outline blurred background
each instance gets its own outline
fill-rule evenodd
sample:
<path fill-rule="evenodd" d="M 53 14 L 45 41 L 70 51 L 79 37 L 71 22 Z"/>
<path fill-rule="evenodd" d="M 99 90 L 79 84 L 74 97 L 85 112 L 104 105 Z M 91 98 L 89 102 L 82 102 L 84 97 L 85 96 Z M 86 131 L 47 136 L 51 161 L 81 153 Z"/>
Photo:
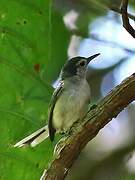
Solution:
<path fill-rule="evenodd" d="M 92 104 L 95 104 L 113 88 L 130 75 L 135 72 L 135 41 L 131 35 L 123 28 L 121 19 L 120 8 L 121 0 L 56 0 L 52 1 L 48 0 L 45 1 L 41 0 L 37 1 L 15 0 L 10 1 L 2 0 L 0 3 L 0 76 L 1 80 L 0 85 L 0 135 L 1 139 L 0 146 L 0 180 L 6 180 L 10 179 L 19 180 L 38 180 L 52 158 L 53 150 L 56 142 L 52 143 L 48 140 L 34 149 L 28 147 L 21 149 L 17 149 L 13 148 L 13 144 L 44 125 L 47 118 L 47 112 L 49 101 L 55 85 L 59 76 L 60 69 L 67 59 L 77 56 L 83 56 L 87 57 L 96 53 L 102 54 L 90 64 L 87 75 L 88 82 L 90 83 L 92 96 Z M 114 119 L 102 129 L 99 133 L 83 150 L 71 169 L 66 179 L 71 180 L 135 180 L 135 104 L 133 102 Z M 135 30 L 135 0 L 130 0 L 128 10 L 131 16 L 130 21 Z"/>

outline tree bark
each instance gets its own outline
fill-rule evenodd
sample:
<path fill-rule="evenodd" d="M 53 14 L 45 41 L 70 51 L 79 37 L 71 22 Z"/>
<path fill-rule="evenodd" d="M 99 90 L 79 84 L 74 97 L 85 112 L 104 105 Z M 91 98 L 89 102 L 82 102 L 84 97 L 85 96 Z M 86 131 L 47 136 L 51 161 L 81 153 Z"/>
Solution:
<path fill-rule="evenodd" d="M 134 100 L 135 100 L 135 74 L 132 74 L 132 75 L 124 80 L 121 84 L 117 86 L 105 97 L 100 101 L 94 109 L 88 111 L 88 112 L 85 118 L 85 122 L 81 128 L 75 127 L 75 131 L 70 136 L 66 138 L 65 143 L 65 144 L 57 157 L 53 160 L 48 169 L 47 169 L 42 177 L 42 180 L 63 180 L 66 176 L 69 170 L 76 159 L 79 155 L 81 151 L 89 141 L 93 139 L 96 136 L 100 129 L 101 129 L 114 118 L 130 103 Z"/>

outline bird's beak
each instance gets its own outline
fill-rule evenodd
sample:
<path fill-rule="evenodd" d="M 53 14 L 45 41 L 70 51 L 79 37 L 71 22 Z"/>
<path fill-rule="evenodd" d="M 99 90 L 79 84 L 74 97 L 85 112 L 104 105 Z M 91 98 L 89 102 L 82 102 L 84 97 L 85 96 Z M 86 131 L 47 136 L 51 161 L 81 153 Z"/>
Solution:
<path fill-rule="evenodd" d="M 91 56 L 87 58 L 87 63 L 88 65 L 90 61 L 100 55 L 100 53 L 98 53 L 96 54 Z"/>

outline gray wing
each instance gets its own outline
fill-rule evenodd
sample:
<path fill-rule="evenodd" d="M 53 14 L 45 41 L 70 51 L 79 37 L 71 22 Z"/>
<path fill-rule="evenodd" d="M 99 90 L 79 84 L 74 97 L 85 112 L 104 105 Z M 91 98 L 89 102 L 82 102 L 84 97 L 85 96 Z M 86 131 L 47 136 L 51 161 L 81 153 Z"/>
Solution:
<path fill-rule="evenodd" d="M 60 94 L 61 94 L 63 90 L 63 86 L 64 84 L 65 83 L 61 82 L 58 88 L 57 87 L 53 94 L 50 102 L 49 114 L 48 121 L 49 135 L 51 141 L 55 140 L 54 139 L 54 137 L 56 130 L 53 126 L 52 119 L 53 121 L 53 111 L 56 103 L 58 99 Z"/>

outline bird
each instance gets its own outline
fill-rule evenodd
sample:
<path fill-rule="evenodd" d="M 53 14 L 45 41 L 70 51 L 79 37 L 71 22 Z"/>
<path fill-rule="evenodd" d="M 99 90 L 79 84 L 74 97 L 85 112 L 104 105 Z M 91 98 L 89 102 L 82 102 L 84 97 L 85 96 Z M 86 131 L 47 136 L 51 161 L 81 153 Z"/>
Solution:
<path fill-rule="evenodd" d="M 65 63 L 61 71 L 58 85 L 54 91 L 50 101 L 49 109 L 48 114 L 48 124 L 38 130 L 15 144 L 14 147 L 20 147 L 24 146 L 29 145 L 32 147 L 34 147 L 49 137 L 51 141 L 53 141 L 55 136 L 55 133 L 65 133 L 69 131 L 75 122 L 76 122 L 83 119 L 83 118 L 86 114 L 87 113 L 91 97 L 90 87 L 87 81 L 86 76 L 89 62 L 101 54 L 99 53 L 98 53 L 91 56 L 86 58 L 86 57 L 77 56 L 70 59 Z"/>

